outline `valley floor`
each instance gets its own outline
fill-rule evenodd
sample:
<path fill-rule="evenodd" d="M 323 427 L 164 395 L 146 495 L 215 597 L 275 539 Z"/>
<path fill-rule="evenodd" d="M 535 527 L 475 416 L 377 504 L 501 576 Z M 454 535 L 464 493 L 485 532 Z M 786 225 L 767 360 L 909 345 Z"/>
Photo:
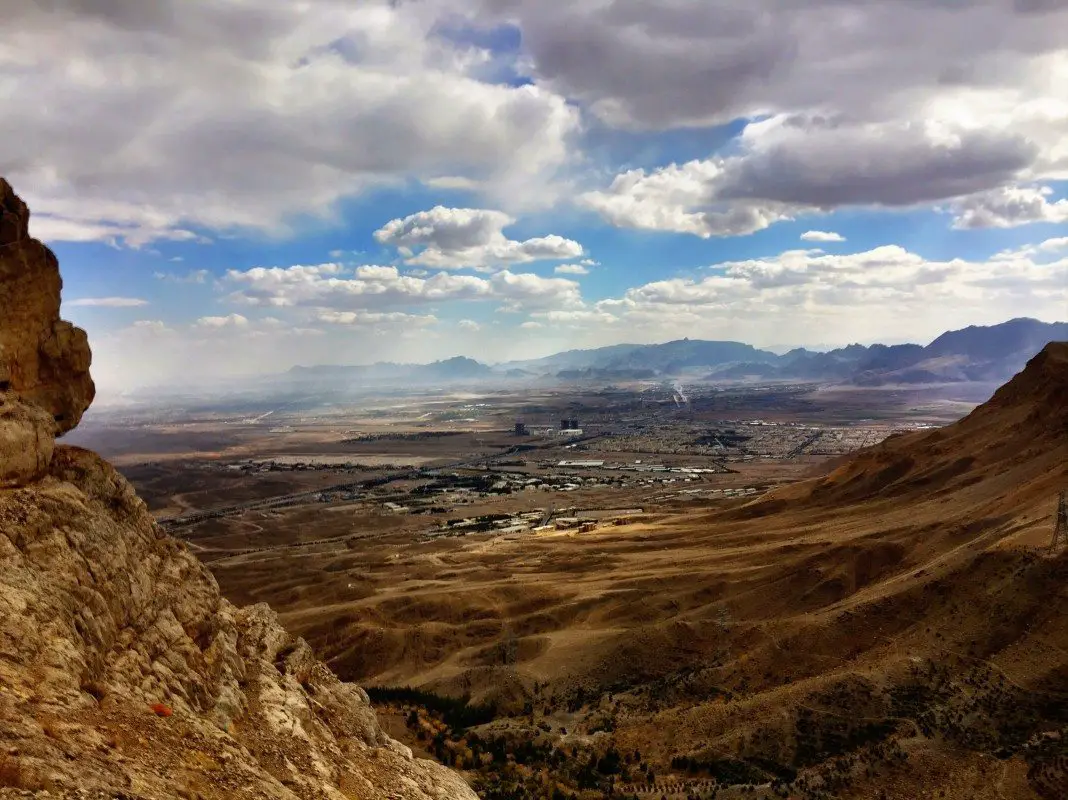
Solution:
<path fill-rule="evenodd" d="M 1068 480 L 1064 433 L 1035 428 L 1035 414 L 1016 408 L 977 412 L 953 427 L 898 435 L 854 458 L 841 451 L 811 452 L 816 441 L 845 441 L 873 422 L 811 426 L 796 434 L 785 416 L 769 427 L 697 420 L 714 435 L 701 439 L 680 419 L 657 437 L 674 445 L 656 450 L 637 432 L 588 443 L 580 454 L 551 447 L 517 454 L 501 433 L 467 445 L 434 443 L 457 461 L 436 472 L 343 474 L 353 487 L 311 499 L 326 480 L 301 476 L 292 503 L 231 508 L 217 517 L 176 519 L 175 531 L 210 565 L 225 593 L 238 603 L 267 600 L 339 675 L 367 686 L 389 728 L 417 750 L 465 771 L 484 798 L 585 797 L 1063 798 L 1068 795 L 1065 743 L 1068 739 L 1068 555 L 1046 555 L 1057 493 Z M 709 472 L 645 473 L 619 470 L 638 461 Z M 889 415 L 874 442 L 915 423 Z M 741 443 L 751 454 L 722 452 Z M 397 446 L 415 454 L 417 442 Z"/>

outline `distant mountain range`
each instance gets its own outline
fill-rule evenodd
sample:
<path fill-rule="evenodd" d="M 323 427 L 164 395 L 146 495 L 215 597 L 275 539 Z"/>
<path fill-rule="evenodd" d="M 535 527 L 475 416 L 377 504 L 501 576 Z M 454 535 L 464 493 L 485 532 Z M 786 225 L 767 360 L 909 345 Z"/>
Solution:
<path fill-rule="evenodd" d="M 781 355 L 738 342 L 682 339 L 661 344 L 641 345 L 624 344 L 586 350 L 570 350 L 539 359 L 505 363 L 492 367 L 462 356 L 423 365 L 381 363 L 364 366 L 331 366 L 293 367 L 286 377 L 301 382 L 360 382 L 387 383 L 395 381 L 429 384 L 455 382 L 557 380 L 566 381 L 607 381 L 687 377 L 691 380 L 725 381 L 758 380 L 791 380 L 824 381 L 865 386 L 973 381 L 1003 382 L 1016 373 L 1050 341 L 1068 341 L 1068 325 L 1023 318 L 992 326 L 973 326 L 943 334 L 926 346 L 915 344 L 865 346 L 856 344 L 822 353 L 798 348 Z"/>
<path fill-rule="evenodd" d="M 313 380 L 362 379 L 377 381 L 388 381 L 394 379 L 413 380 L 417 382 L 430 382 L 474 380 L 503 375 L 501 371 L 466 357 L 459 356 L 427 364 L 401 364 L 390 362 L 380 362 L 369 365 L 347 366 L 320 365 L 314 366 L 295 366 L 286 373 L 292 378 Z"/>

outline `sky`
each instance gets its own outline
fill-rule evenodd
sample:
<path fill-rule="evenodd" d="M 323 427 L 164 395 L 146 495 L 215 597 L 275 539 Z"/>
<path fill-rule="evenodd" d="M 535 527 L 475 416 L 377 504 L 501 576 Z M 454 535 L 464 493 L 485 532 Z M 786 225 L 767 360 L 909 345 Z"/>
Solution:
<path fill-rule="evenodd" d="M 101 392 L 282 371 L 296 364 L 423 363 L 460 354 L 492 363 L 620 342 L 660 342 L 682 337 L 736 340 L 767 347 L 926 342 L 945 330 L 1027 316 L 1068 320 L 1068 3 L 1063 0 L 545 0 L 197 0 L 5 0 L 0 55 L 0 171 L 32 207 L 31 232 L 55 250 L 64 276 L 63 315 L 88 330 Z"/>

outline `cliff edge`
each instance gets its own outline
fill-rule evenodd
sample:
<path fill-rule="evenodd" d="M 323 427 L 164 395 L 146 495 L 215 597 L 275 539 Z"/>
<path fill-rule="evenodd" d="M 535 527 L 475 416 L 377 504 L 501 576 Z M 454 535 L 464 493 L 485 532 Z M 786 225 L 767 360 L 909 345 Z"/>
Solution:
<path fill-rule="evenodd" d="M 61 280 L 55 255 L 28 234 L 29 211 L 0 177 L 0 796 L 161 798 L 412 799 L 458 800 L 476 797 L 460 776 L 434 763 L 413 758 L 410 750 L 383 734 L 364 691 L 335 677 L 303 640 L 289 636 L 266 604 L 237 609 L 221 596 L 213 576 L 180 543 L 161 532 L 128 482 L 93 452 L 55 444 L 55 437 L 75 427 L 94 397 L 86 333 L 59 318 Z"/>

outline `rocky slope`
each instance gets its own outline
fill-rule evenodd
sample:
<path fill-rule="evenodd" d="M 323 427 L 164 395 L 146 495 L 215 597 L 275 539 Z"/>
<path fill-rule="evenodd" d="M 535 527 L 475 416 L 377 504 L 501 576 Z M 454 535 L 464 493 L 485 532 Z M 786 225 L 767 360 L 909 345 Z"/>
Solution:
<path fill-rule="evenodd" d="M 0 779 L 0 798 L 47 792 L 47 796 L 149 798 L 475 798 L 463 779 L 438 765 L 413 758 L 409 750 L 382 733 L 363 690 L 341 681 L 316 659 L 305 642 L 288 635 L 265 604 L 239 609 L 222 598 L 214 578 L 179 542 L 162 534 L 131 487 L 112 467 L 90 451 L 55 444 L 55 436 L 73 428 L 94 397 L 85 332 L 59 319 L 60 279 L 55 255 L 27 234 L 28 210 L 0 178 Z"/>

